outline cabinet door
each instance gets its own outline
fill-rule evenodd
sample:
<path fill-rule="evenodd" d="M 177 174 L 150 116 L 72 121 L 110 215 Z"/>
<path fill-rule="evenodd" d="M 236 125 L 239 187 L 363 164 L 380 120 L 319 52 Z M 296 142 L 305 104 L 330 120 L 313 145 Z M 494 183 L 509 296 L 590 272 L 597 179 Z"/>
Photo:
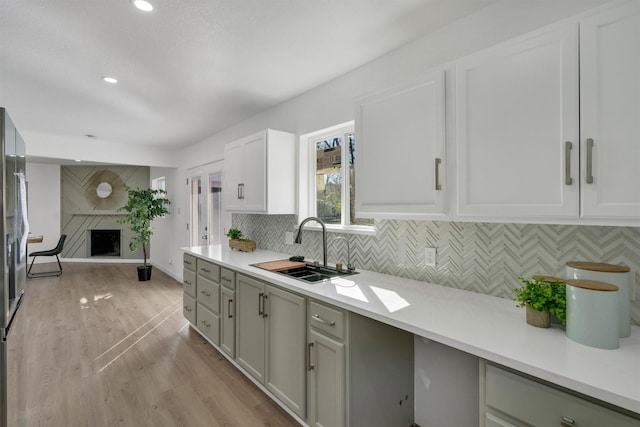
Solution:
<path fill-rule="evenodd" d="M 259 212 L 266 211 L 266 133 L 261 133 L 247 139 L 244 143 L 243 172 L 243 211 L 254 212 Z"/>
<path fill-rule="evenodd" d="M 305 415 L 305 389 L 306 385 L 305 374 L 306 312 L 306 302 L 305 298 L 268 285 L 265 311 L 266 321 L 266 340 L 267 344 L 266 357 L 267 364 L 265 385 L 276 397 L 303 419 Z"/>
<path fill-rule="evenodd" d="M 195 299 L 190 296 L 186 293 L 183 293 L 183 316 L 192 324 L 196 325 L 196 303 Z"/>
<path fill-rule="evenodd" d="M 221 300 L 222 304 L 221 309 L 221 314 L 220 345 L 221 349 L 231 357 L 235 357 L 235 314 L 236 310 L 235 303 L 235 292 L 223 286 L 221 290 Z"/>
<path fill-rule="evenodd" d="M 219 345 L 220 341 L 219 336 L 220 321 L 219 316 L 208 309 L 202 304 L 199 302 L 197 302 L 197 326 L 199 330 L 211 340 L 214 344 Z"/>
<path fill-rule="evenodd" d="M 577 218 L 579 214 L 578 145 L 578 59 L 577 26 L 570 25 L 513 41 L 470 56 L 459 61 L 456 67 L 456 99 L 457 115 L 456 128 L 457 150 L 457 216 L 479 218 L 542 218 L 546 217 Z"/>
<path fill-rule="evenodd" d="M 581 129 L 581 161 L 582 211 L 585 218 L 625 218 L 637 220 L 640 216 L 640 191 L 636 188 L 640 182 L 640 146 L 638 139 L 640 127 L 640 5 L 637 1 L 615 7 L 581 22 L 580 29 Z"/>
<path fill-rule="evenodd" d="M 444 213 L 444 171 L 445 157 L 444 120 L 444 74 L 440 71 L 430 75 L 422 82 L 398 89 L 388 91 L 361 99 L 356 108 L 357 161 L 356 184 L 356 210 L 358 214 L 366 217 L 418 219 Z"/>
<path fill-rule="evenodd" d="M 499 411 L 527 425 L 536 426 L 548 426 L 571 425 L 582 427 L 601 427 L 605 426 L 626 427 L 638 426 L 638 421 L 619 413 L 591 402 L 525 378 L 513 373 L 491 365 L 486 365 L 486 372 L 485 393 L 486 405 Z"/>
<path fill-rule="evenodd" d="M 519 427 L 514 424 L 510 422 L 505 420 L 499 416 L 491 413 L 487 413 L 486 415 L 485 422 L 485 427 Z"/>
<path fill-rule="evenodd" d="M 266 288 L 266 284 L 239 274 L 235 277 L 237 286 L 236 292 L 237 300 L 236 346 L 238 364 L 263 384 L 264 383 L 265 361 L 265 323 L 263 315 L 264 309 L 264 299 Z"/>
<path fill-rule="evenodd" d="M 308 380 L 308 406 L 309 410 L 308 423 L 314 427 L 341 427 L 345 425 L 345 392 L 344 387 L 345 371 L 344 344 L 334 340 L 310 328 L 308 348 L 309 353 Z"/>
<path fill-rule="evenodd" d="M 244 144 L 241 142 L 225 145 L 224 154 L 225 155 L 224 164 L 225 174 L 223 183 L 224 187 L 223 195 L 225 202 L 225 209 L 230 210 L 237 210 L 241 209 L 243 205 L 241 184 L 243 183 L 244 157 Z"/>
<path fill-rule="evenodd" d="M 198 302 L 204 305 L 214 313 L 219 315 L 220 307 L 220 286 L 219 284 L 206 279 L 202 276 L 198 276 L 197 281 L 197 293 L 198 291 L 197 300 Z"/>

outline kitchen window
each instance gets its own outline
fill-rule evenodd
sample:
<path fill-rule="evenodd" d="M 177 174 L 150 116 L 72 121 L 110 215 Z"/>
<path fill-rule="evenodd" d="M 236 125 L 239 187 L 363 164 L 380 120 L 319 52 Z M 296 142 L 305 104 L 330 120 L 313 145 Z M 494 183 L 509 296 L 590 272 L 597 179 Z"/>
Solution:
<path fill-rule="evenodd" d="M 300 207 L 300 219 L 309 216 L 317 216 L 325 222 L 328 228 L 354 232 L 373 232 L 373 219 L 363 218 L 357 218 L 355 211 L 355 191 L 356 139 L 354 131 L 354 121 L 346 123 L 306 135 L 301 136 Z"/>

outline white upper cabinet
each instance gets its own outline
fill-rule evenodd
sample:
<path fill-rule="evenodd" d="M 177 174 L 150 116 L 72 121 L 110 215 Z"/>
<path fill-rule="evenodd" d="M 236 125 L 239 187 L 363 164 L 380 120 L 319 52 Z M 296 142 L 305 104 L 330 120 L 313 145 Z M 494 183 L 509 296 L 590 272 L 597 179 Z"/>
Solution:
<path fill-rule="evenodd" d="M 268 129 L 232 143 L 225 145 L 225 162 L 224 197 L 226 210 L 240 212 L 276 214 L 295 214 L 295 135 L 289 133 Z"/>
<path fill-rule="evenodd" d="M 445 149 L 444 126 L 444 72 L 438 71 L 427 76 L 420 82 L 361 98 L 356 105 L 356 213 L 361 217 L 415 219 L 445 217 Z"/>
<path fill-rule="evenodd" d="M 576 25 L 566 25 L 517 39 L 464 58 L 456 64 L 456 83 L 457 194 L 456 215 L 459 219 L 562 218 L 577 218 L 579 212 L 578 145 L 578 29 Z"/>
<path fill-rule="evenodd" d="M 612 8 L 580 22 L 581 135 L 581 161 L 582 213 L 584 218 L 601 218 L 640 219 L 640 101 L 640 2 L 635 1 Z"/>

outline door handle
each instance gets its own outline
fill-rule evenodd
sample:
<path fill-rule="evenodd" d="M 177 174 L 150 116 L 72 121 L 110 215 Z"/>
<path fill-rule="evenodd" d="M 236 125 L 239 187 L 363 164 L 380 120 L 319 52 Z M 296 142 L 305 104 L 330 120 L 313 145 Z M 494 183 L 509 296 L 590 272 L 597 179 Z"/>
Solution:
<path fill-rule="evenodd" d="M 207 235 L 203 235 L 201 238 L 204 240 L 207 240 L 208 238 L 208 236 Z"/>
<path fill-rule="evenodd" d="M 311 364 L 311 354 L 314 343 L 312 342 L 310 343 L 308 343 L 307 356 L 307 367 L 308 371 L 311 371 L 315 369 L 315 366 Z"/>
<path fill-rule="evenodd" d="M 435 190 L 438 191 L 442 190 L 442 186 L 440 182 L 440 171 L 441 159 L 439 158 L 435 158 Z"/>
<path fill-rule="evenodd" d="M 565 145 L 565 185 L 572 185 L 573 179 L 572 181 L 571 172 L 571 158 L 572 142 L 566 140 Z"/>
<path fill-rule="evenodd" d="M 587 143 L 586 176 L 586 184 L 593 184 L 594 180 L 592 167 L 593 165 L 593 154 L 594 140 L 591 138 L 587 138 L 586 143 Z"/>
<path fill-rule="evenodd" d="M 268 295 L 267 294 L 263 294 L 263 318 L 267 318 L 268 317 L 268 313 L 266 311 L 266 300 L 268 299 Z"/>
<path fill-rule="evenodd" d="M 263 303 L 263 299 L 264 293 L 260 292 L 258 296 L 258 315 L 262 317 L 265 317 L 263 316 L 264 312 Z"/>

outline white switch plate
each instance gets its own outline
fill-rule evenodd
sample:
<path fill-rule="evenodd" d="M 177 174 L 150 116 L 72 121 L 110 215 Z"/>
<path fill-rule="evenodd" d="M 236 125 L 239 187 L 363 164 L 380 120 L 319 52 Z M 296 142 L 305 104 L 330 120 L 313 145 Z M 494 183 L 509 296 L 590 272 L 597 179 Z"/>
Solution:
<path fill-rule="evenodd" d="M 435 267 L 437 262 L 436 252 L 436 248 L 432 247 L 428 247 L 426 248 L 425 249 L 425 265 L 428 267 Z"/>
<path fill-rule="evenodd" d="M 294 243 L 293 232 L 285 232 L 285 244 L 288 245 L 293 245 Z"/>

